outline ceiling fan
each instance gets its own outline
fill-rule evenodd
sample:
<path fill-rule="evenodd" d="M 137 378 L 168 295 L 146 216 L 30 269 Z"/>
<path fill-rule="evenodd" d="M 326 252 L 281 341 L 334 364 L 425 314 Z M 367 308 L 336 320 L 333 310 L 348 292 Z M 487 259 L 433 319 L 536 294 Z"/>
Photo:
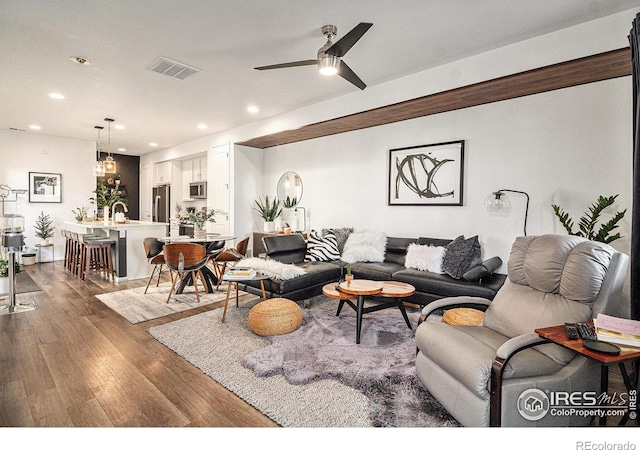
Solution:
<path fill-rule="evenodd" d="M 349 67 L 345 62 L 341 59 L 347 52 L 368 30 L 374 24 L 370 23 L 362 22 L 355 27 L 335 43 L 331 42 L 337 33 L 337 27 L 333 25 L 326 25 L 322 27 L 322 34 L 326 37 L 327 41 L 318 51 L 316 59 L 312 59 L 258 67 L 254 68 L 257 70 L 266 70 L 313 65 L 317 65 L 320 73 L 324 75 L 338 75 L 361 89 L 365 89 L 366 85 Z"/>

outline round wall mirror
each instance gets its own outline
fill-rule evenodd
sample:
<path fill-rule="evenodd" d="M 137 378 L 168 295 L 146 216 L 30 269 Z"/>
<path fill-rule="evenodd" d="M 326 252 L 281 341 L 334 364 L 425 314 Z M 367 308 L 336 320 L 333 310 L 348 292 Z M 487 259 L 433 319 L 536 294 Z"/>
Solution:
<path fill-rule="evenodd" d="M 278 182 L 277 191 L 278 198 L 284 207 L 293 207 L 298 205 L 301 201 L 303 190 L 303 186 L 301 178 L 296 172 L 288 171 L 283 174 Z"/>

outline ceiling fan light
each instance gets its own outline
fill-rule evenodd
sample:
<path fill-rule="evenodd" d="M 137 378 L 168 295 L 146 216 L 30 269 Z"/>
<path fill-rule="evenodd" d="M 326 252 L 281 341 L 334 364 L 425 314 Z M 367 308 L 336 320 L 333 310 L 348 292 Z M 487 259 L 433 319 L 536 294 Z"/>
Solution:
<path fill-rule="evenodd" d="M 332 76 L 337 74 L 340 61 L 338 57 L 324 54 L 325 55 L 318 58 L 318 63 L 319 73 L 325 76 Z"/>

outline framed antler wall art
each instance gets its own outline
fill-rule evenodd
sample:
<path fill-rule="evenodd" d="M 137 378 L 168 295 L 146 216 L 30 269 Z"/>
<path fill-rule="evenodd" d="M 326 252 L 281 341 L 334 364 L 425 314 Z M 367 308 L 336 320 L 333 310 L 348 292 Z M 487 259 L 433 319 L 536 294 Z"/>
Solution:
<path fill-rule="evenodd" d="M 394 149 L 389 150 L 388 205 L 420 205 L 443 206 L 463 206 L 463 198 L 464 140 Z"/>

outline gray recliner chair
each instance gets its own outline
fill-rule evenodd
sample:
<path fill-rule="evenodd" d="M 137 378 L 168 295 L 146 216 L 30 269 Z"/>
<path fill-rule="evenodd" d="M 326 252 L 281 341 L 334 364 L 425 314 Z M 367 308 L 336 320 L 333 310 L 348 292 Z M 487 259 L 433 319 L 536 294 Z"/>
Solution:
<path fill-rule="evenodd" d="M 518 237 L 512 247 L 508 265 L 508 279 L 492 301 L 474 297 L 450 297 L 433 302 L 423 309 L 422 322 L 417 328 L 415 337 L 418 351 L 415 364 L 417 375 L 429 391 L 462 425 L 478 427 L 489 426 L 586 426 L 593 418 L 574 415 L 533 418 L 519 412 L 518 400 L 526 390 L 535 388 L 543 392 L 600 392 L 600 365 L 594 361 L 555 344 L 545 343 L 533 330 L 540 328 L 590 320 L 619 301 L 628 266 L 628 256 L 618 252 L 610 246 L 575 236 L 556 235 Z M 460 306 L 486 308 L 484 320 L 480 326 L 454 326 L 435 320 L 431 312 Z"/>

